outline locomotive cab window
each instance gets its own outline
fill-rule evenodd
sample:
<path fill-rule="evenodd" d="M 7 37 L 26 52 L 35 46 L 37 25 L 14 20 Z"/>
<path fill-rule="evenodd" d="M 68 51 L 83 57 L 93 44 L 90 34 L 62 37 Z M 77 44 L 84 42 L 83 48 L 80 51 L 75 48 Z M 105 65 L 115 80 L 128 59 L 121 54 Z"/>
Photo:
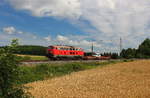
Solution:
<path fill-rule="evenodd" d="M 63 50 L 63 48 L 60 48 L 60 50 Z"/>
<path fill-rule="evenodd" d="M 64 50 L 67 50 L 67 48 L 64 48 Z"/>
<path fill-rule="evenodd" d="M 55 49 L 57 49 L 57 47 L 52 48 Z"/>
<path fill-rule="evenodd" d="M 53 49 L 55 47 L 49 46 L 48 49 Z"/>

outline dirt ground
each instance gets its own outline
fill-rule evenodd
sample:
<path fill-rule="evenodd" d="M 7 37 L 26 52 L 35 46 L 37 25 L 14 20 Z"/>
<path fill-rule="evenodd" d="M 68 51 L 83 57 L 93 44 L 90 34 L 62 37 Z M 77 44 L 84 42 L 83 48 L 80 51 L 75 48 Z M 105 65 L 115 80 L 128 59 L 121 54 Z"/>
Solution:
<path fill-rule="evenodd" d="M 50 80 L 40 81 L 28 84 L 26 85 L 32 87 L 34 87 L 29 90 L 34 97 L 35 95 L 35 98 L 150 98 L 150 60 L 139 60 L 141 61 L 128 62 L 105 66 L 106 67 L 98 67 L 95 69 L 88 70 L 74 73 L 61 77 L 55 78 Z"/>

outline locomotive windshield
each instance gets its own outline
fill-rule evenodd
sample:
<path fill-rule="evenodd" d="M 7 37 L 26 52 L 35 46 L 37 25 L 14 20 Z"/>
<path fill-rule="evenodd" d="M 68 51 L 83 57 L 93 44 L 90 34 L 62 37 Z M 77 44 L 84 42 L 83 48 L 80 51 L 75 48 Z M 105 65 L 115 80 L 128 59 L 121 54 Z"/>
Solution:
<path fill-rule="evenodd" d="M 48 49 L 54 49 L 54 47 L 53 46 L 49 46 Z"/>

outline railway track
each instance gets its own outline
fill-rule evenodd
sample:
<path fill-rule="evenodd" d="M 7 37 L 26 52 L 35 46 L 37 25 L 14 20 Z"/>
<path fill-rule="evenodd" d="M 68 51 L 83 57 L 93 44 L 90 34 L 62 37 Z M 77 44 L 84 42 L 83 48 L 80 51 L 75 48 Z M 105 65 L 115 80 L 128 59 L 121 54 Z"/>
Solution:
<path fill-rule="evenodd" d="M 30 65 L 43 64 L 52 64 L 61 63 L 59 64 L 64 63 L 77 62 L 100 62 L 109 61 L 107 60 L 66 60 L 52 61 L 47 60 L 43 61 L 42 60 L 40 61 L 41 60 L 37 61 L 32 60 L 28 61 L 25 61 L 21 62 L 21 65 Z"/>
<path fill-rule="evenodd" d="M 71 62 L 106 62 L 106 61 L 124 61 L 124 60 L 128 60 L 128 59 L 109 59 L 109 60 L 56 60 L 56 61 L 51 61 L 51 60 L 38 60 L 38 61 L 36 60 L 23 61 L 23 62 L 22 61 L 20 65 L 23 65 L 23 66 L 32 66 L 33 64 L 34 66 L 38 64 L 64 64 L 64 63 L 71 63 Z M 143 60 L 143 59 L 132 59 L 132 60 Z M 144 60 L 145 60 L 145 59 Z"/>

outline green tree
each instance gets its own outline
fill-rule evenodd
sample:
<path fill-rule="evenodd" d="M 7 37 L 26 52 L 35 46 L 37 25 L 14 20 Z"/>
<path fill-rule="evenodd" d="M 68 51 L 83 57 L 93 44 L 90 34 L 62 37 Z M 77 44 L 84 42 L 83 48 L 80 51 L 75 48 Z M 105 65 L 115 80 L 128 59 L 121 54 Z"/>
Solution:
<path fill-rule="evenodd" d="M 14 50 L 15 52 L 18 45 L 18 41 L 19 40 L 15 39 L 13 40 L 12 41 L 12 42 L 10 46 L 0 49 L 0 97 L 3 98 L 26 98 L 30 96 L 26 93 L 25 92 L 24 87 L 20 85 L 17 85 L 17 81 L 19 78 L 19 68 L 18 63 L 19 65 L 19 61 L 18 57 L 13 54 Z"/>
<path fill-rule="evenodd" d="M 121 53 L 121 57 L 129 59 L 137 57 L 136 56 L 136 52 L 137 54 L 136 49 L 129 48 L 125 50 L 124 48 Z"/>
<path fill-rule="evenodd" d="M 30 45 L 21 45 L 17 47 L 18 49 L 19 50 L 14 52 L 17 54 L 21 54 L 34 55 L 41 55 L 45 56 L 46 55 L 46 51 L 47 47 L 40 46 Z"/>
<path fill-rule="evenodd" d="M 144 40 L 141 44 L 140 46 L 139 44 L 139 47 L 137 51 L 138 52 L 137 57 L 142 58 L 150 58 L 150 38 L 149 40 L 148 38 Z"/>
<path fill-rule="evenodd" d="M 119 57 L 118 53 L 111 53 L 111 58 L 114 59 L 118 59 Z"/>

